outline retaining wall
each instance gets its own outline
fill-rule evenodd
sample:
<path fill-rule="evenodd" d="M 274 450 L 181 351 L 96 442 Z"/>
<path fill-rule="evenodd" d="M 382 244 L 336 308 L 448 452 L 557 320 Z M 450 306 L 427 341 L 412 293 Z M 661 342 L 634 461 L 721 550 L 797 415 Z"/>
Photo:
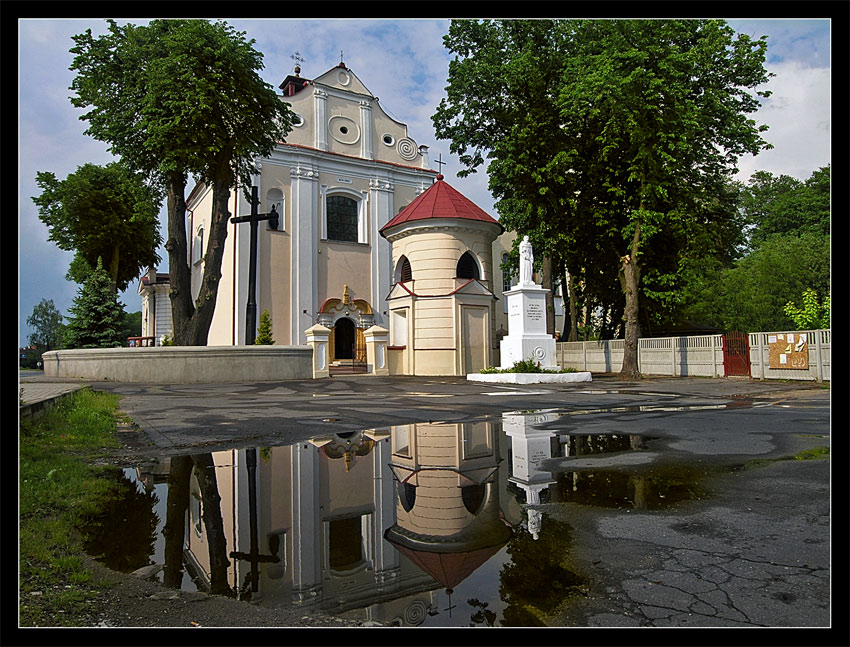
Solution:
<path fill-rule="evenodd" d="M 312 349 L 308 346 L 206 346 L 192 347 L 180 346 L 46 351 L 43 356 L 45 376 L 49 377 L 122 382 L 167 384 L 252 382 L 300 379 L 312 379 Z"/>

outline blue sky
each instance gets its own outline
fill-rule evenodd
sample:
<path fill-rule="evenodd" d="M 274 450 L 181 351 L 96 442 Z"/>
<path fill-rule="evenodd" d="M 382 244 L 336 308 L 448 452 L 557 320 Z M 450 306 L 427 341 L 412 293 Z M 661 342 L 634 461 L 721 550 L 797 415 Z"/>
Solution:
<path fill-rule="evenodd" d="M 320 75 L 343 59 L 392 115 L 408 125 L 411 138 L 429 147 L 432 161 L 442 154 L 446 181 L 495 216 L 484 171 L 462 179 L 455 175 L 460 168 L 457 158 L 449 153 L 449 142 L 436 140 L 431 117 L 445 92 L 450 56 L 441 43 L 450 21 L 426 19 L 388 20 L 345 20 L 226 19 L 234 27 L 256 40 L 255 47 L 264 54 L 263 78 L 275 88 L 293 68 L 296 50 L 303 58 L 302 75 L 310 78 Z M 30 331 L 25 320 L 42 299 L 51 299 L 62 314 L 66 316 L 79 287 L 64 278 L 74 254 L 59 250 L 48 238 L 48 229 L 40 222 L 32 197 L 40 193 L 34 179 L 37 171 L 51 171 L 62 180 L 84 163 L 105 164 L 113 159 L 103 143 L 83 135 L 87 123 L 78 120 L 83 111 L 70 106 L 72 36 L 91 28 L 94 34 L 106 32 L 104 19 L 23 19 L 18 22 L 19 158 L 18 198 L 19 238 L 19 273 L 19 345 L 26 345 Z M 806 179 L 816 169 L 830 163 L 831 93 L 830 20 L 768 19 L 728 21 L 738 31 L 756 37 L 768 35 L 767 69 L 776 75 L 765 87 L 773 92 L 753 118 L 771 127 L 765 136 L 775 148 L 740 161 L 740 179 L 747 179 L 756 169 Z M 137 280 L 120 297 L 128 312 L 141 310 Z M 167 255 L 161 250 L 162 270 L 167 269 Z M 128 20 L 140 24 L 146 19 Z"/>

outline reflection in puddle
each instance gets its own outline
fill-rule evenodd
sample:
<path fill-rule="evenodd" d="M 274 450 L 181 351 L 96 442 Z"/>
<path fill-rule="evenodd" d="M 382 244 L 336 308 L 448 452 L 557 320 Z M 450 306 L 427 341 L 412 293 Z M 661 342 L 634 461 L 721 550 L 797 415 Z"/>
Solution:
<path fill-rule="evenodd" d="M 133 548 L 126 537 L 101 535 L 100 544 L 110 544 L 112 550 L 96 549 L 94 555 L 126 552 L 128 561 L 120 570 L 130 571 L 150 564 L 161 565 L 160 581 L 173 588 L 200 589 L 272 606 L 294 603 L 359 620 L 406 626 L 535 626 L 547 624 L 555 610 L 581 591 L 585 576 L 571 567 L 572 531 L 566 522 L 544 516 L 541 503 L 571 503 L 622 508 L 656 509 L 673 502 L 701 495 L 694 480 L 645 466 L 640 474 L 626 469 L 570 469 L 570 460 L 594 456 L 649 456 L 653 439 L 631 435 L 569 435 L 544 428 L 560 416 L 555 412 L 505 414 L 502 419 L 463 423 L 421 423 L 355 432 L 330 433 L 295 445 L 232 450 L 172 457 L 149 468 L 127 471 L 135 482 L 126 481 L 124 498 L 103 515 L 128 516 L 130 499 L 140 508 L 132 517 L 149 525 L 129 533 L 146 540 Z M 103 519 L 101 529 L 115 525 Z"/>

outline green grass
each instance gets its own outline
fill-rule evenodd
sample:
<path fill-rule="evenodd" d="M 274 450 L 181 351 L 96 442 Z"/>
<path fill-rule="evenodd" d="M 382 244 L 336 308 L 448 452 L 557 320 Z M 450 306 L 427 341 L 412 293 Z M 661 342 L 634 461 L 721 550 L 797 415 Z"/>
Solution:
<path fill-rule="evenodd" d="M 103 470 L 94 466 L 95 459 L 103 454 L 103 450 L 119 446 L 115 436 L 118 395 L 83 389 L 50 406 L 36 420 L 21 420 L 19 438 L 20 626 L 81 626 L 81 619 L 92 612 L 95 599 L 105 584 L 97 581 L 85 567 L 81 535 L 78 529 L 85 519 L 99 508 L 109 489 L 109 480 L 103 477 Z"/>
<path fill-rule="evenodd" d="M 481 370 L 480 373 L 485 374 L 508 373 L 574 373 L 578 371 L 573 368 L 568 368 L 557 370 L 551 370 L 543 369 L 539 363 L 531 359 L 516 361 L 511 367 L 504 369 L 493 367 L 489 367 Z"/>
<path fill-rule="evenodd" d="M 821 446 L 803 450 L 792 456 L 784 456 L 776 458 L 768 459 L 761 458 L 748 461 L 741 468 L 747 470 L 765 466 L 772 463 L 776 462 L 792 460 L 812 460 L 825 459 L 829 457 L 830 451 L 829 447 L 824 446 Z"/>

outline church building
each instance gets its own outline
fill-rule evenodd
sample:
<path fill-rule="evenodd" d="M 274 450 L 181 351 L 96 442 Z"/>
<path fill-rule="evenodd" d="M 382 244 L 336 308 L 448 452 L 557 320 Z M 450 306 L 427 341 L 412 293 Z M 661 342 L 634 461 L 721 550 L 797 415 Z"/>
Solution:
<path fill-rule="evenodd" d="M 307 330 L 318 323 L 331 330 L 328 347 L 330 363 L 366 364 L 365 331 L 375 325 L 390 331 L 390 374 L 463 375 L 498 363 L 498 337 L 504 333 L 504 313 L 498 299 L 511 282 L 499 268 L 505 245 L 502 225 L 452 187 L 429 164 L 427 147 L 414 142 L 406 126 L 389 115 L 357 76 L 343 62 L 312 80 L 301 76 L 299 67 L 280 84 L 281 97 L 297 116 L 293 129 L 268 157 L 258 161 L 259 172 L 251 180 L 258 189 L 259 213 L 280 213 L 277 228 L 265 220 L 258 225 L 256 316 L 268 310 L 276 345 L 305 345 Z M 250 255 L 250 224 L 230 222 L 215 310 L 207 342 L 212 347 L 244 344 Z M 211 187 L 199 182 L 187 197 L 186 226 L 194 298 L 199 290 L 212 205 Z M 168 277 L 152 271 L 140 285 L 143 309 L 143 338 L 154 337 L 157 346 L 170 327 L 167 304 Z M 232 190 L 230 209 L 232 217 L 249 215 L 249 186 Z"/>
<path fill-rule="evenodd" d="M 297 117 L 286 143 L 279 143 L 269 158 L 259 160 L 260 173 L 251 182 L 259 188 L 260 213 L 275 209 L 281 216 L 277 230 L 262 222 L 258 230 L 257 313 L 268 310 L 272 320 L 272 334 L 277 344 L 300 345 L 306 343 L 305 331 L 319 321 L 336 333 L 330 359 L 366 352 L 361 332 L 374 324 L 386 326 L 387 301 L 393 274 L 389 244 L 379 234 L 381 227 L 432 184 L 436 172 L 429 167 L 427 149 L 409 137 L 406 125 L 387 115 L 376 98 L 343 62 L 313 80 L 302 78 L 299 67 L 281 83 L 282 96 Z M 245 338 L 244 312 L 248 289 L 249 225 L 230 223 L 215 313 L 208 339 L 208 345 L 239 345 Z M 187 199 L 187 226 L 193 275 L 193 290 L 198 290 L 203 268 L 205 233 L 209 222 L 212 199 L 210 187 L 198 183 Z M 250 213 L 250 204 L 241 187 L 233 191 L 231 215 L 240 216 Z"/>

